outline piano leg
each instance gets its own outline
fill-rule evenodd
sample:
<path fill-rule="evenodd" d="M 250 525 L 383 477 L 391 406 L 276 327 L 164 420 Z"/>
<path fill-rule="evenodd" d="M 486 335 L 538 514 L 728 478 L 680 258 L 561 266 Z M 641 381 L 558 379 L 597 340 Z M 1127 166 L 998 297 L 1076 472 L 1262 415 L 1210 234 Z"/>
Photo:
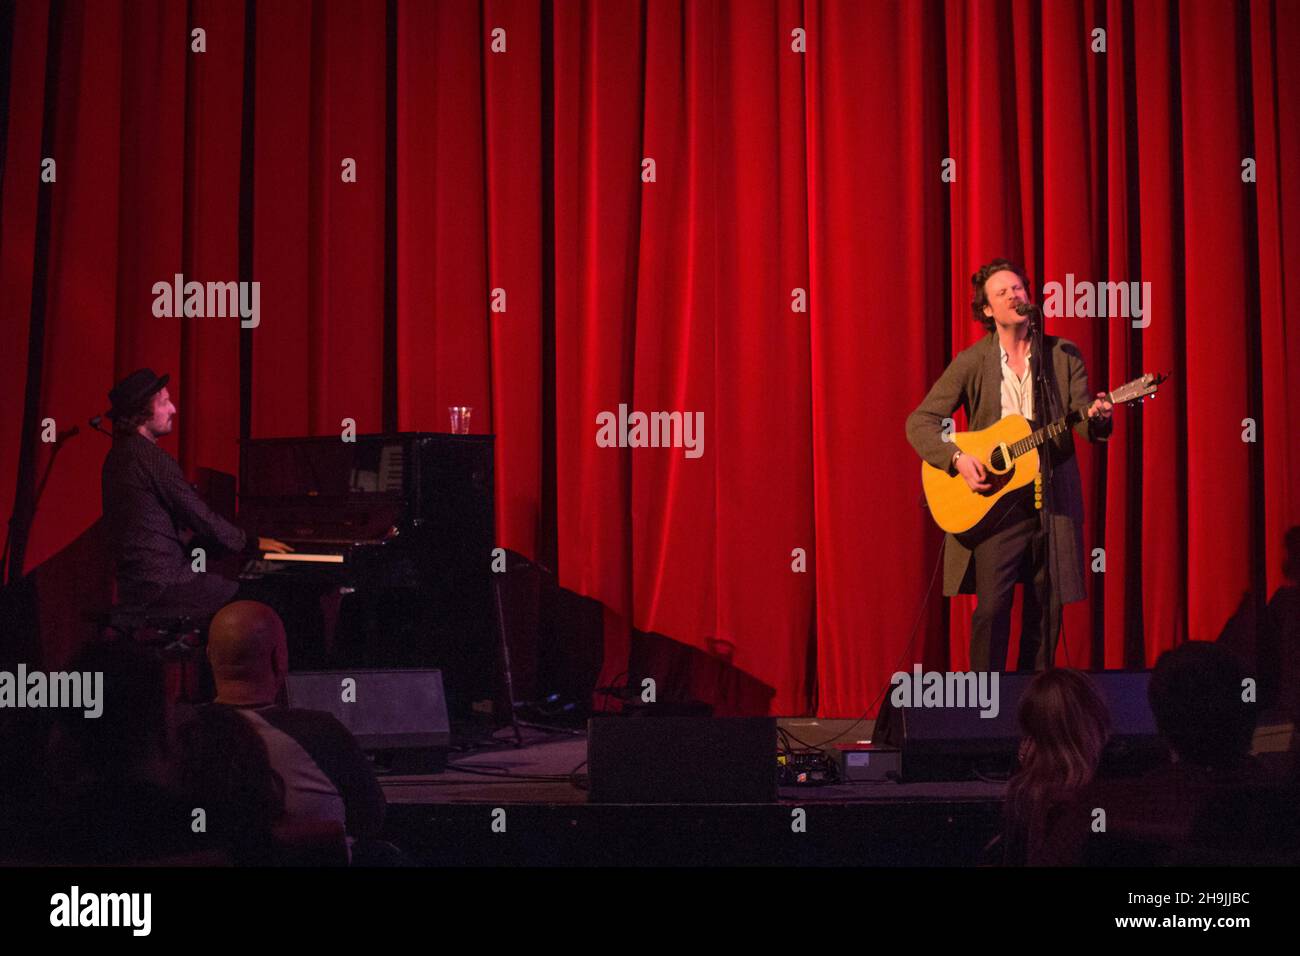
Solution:
<path fill-rule="evenodd" d="M 342 601 L 346 592 L 351 590 L 340 587 L 331 587 L 320 595 L 319 599 L 322 621 L 322 636 L 326 659 L 333 660 L 335 656 L 335 639 Z"/>

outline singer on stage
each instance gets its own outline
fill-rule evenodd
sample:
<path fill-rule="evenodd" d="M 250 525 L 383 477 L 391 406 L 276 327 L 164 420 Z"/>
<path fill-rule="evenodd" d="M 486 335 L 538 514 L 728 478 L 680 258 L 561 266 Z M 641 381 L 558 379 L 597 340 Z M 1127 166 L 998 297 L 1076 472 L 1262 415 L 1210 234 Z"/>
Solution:
<path fill-rule="evenodd" d="M 952 475 L 960 474 L 973 492 L 989 490 L 984 464 L 945 441 L 945 422 L 959 406 L 965 409 L 971 431 L 987 428 L 1006 415 L 1020 414 L 1035 427 L 1068 411 L 1086 408 L 1086 416 L 1074 427 L 1089 441 L 1106 441 L 1111 431 L 1111 405 L 1102 394 L 1090 402 L 1086 367 L 1076 344 L 1041 332 L 1041 320 L 1028 299 L 1028 281 L 1022 269 L 1006 259 L 995 259 L 973 274 L 972 312 L 990 334 L 957 354 L 906 423 L 907 438 L 924 461 Z M 1043 669 L 1053 666 L 1063 604 L 1085 599 L 1082 527 L 1083 511 L 1082 489 L 1072 436 L 1068 430 L 1046 443 L 1042 511 L 1036 508 L 1033 484 L 1006 496 L 990 527 L 982 527 L 978 536 L 948 534 L 945 541 L 944 596 L 973 592 L 979 596 L 971 627 L 971 669 L 978 671 L 1006 669 L 1015 582 L 1025 580 L 1018 670 Z M 1050 361 L 1043 366 L 1033 344 L 1037 338 Z"/>

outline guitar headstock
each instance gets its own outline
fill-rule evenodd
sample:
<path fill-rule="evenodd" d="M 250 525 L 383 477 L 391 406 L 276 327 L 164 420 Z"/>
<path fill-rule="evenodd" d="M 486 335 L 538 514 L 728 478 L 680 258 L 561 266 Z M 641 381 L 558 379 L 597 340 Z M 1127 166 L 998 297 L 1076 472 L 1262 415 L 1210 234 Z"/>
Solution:
<path fill-rule="evenodd" d="M 1160 384 L 1167 380 L 1168 375 L 1164 373 L 1147 373 L 1131 381 L 1110 392 L 1107 399 L 1117 405 L 1139 400 L 1156 393 Z"/>

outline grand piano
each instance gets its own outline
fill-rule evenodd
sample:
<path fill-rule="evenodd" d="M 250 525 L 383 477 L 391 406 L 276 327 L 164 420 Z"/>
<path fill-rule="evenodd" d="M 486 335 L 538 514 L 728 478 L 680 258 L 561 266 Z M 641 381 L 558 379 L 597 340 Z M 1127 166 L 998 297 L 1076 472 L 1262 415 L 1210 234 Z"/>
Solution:
<path fill-rule="evenodd" d="M 359 435 L 350 443 L 337 436 L 246 440 L 242 445 L 239 490 L 239 523 L 258 535 L 279 539 L 294 548 L 286 554 L 264 553 L 244 565 L 239 574 L 244 584 L 279 610 L 289 632 L 291 670 L 354 667 L 443 667 L 449 688 L 471 696 L 491 693 L 498 644 L 496 610 L 490 564 L 494 545 L 493 436 L 411 433 Z"/>

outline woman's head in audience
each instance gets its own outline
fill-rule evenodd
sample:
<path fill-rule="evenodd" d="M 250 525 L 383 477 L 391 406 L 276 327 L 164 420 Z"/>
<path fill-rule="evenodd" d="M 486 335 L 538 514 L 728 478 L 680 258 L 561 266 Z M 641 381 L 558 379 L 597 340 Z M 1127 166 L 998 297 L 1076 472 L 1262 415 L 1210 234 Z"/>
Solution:
<path fill-rule="evenodd" d="M 1083 672 L 1067 669 L 1051 669 L 1038 674 L 1030 683 L 1020 703 L 1018 718 L 1022 734 L 1019 771 L 1013 779 L 1013 788 L 1041 791 L 1049 787 L 1073 789 L 1090 782 L 1095 773 L 1109 736 L 1110 722 L 1108 710 L 1091 680 Z"/>
<path fill-rule="evenodd" d="M 1082 672 L 1066 669 L 1053 669 L 1037 674 L 1027 687 L 1019 707 L 1018 720 L 1022 735 L 1019 753 L 1019 769 L 1010 780 L 1005 807 L 1004 861 L 1017 866 L 1034 860 L 1046 837 L 1051 805 L 1064 800 L 1093 779 L 1109 736 L 1109 712 L 1091 680 Z"/>

